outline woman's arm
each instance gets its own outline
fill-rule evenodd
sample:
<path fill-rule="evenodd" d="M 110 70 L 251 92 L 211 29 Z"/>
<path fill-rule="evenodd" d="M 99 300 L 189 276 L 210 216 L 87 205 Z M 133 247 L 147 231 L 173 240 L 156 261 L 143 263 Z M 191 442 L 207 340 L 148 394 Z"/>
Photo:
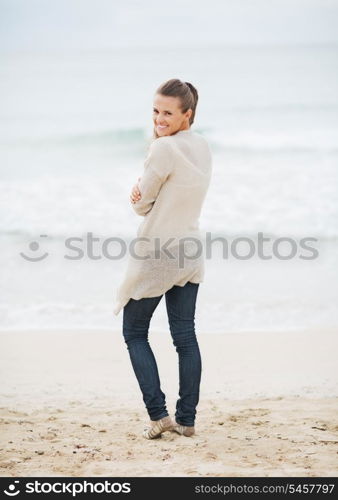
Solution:
<path fill-rule="evenodd" d="M 139 182 L 141 178 L 139 177 L 137 182 L 132 188 L 131 194 L 130 195 L 130 199 L 131 203 L 134 203 L 140 199 L 141 195 L 139 188 Z"/>
<path fill-rule="evenodd" d="M 167 179 L 172 169 L 172 153 L 170 145 L 167 142 L 156 139 L 152 144 L 147 158 L 144 165 L 144 173 L 142 177 L 138 179 L 138 183 L 132 187 L 132 193 L 130 197 L 132 205 L 136 213 L 144 216 L 151 210 L 163 184 Z"/>
<path fill-rule="evenodd" d="M 136 213 L 143 216 L 147 214 L 152 208 L 155 201 L 164 182 L 149 168 L 136 186 L 141 194 L 133 204 L 133 207 Z"/>

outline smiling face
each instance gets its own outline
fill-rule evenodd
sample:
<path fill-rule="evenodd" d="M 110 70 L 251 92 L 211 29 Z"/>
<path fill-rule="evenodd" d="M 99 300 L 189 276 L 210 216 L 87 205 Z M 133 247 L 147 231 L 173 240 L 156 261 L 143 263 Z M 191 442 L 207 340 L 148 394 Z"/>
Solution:
<path fill-rule="evenodd" d="M 154 98 L 153 107 L 153 122 L 155 131 L 158 137 L 172 135 L 181 130 L 188 130 L 190 127 L 189 119 L 192 113 L 191 108 L 183 114 L 181 107 L 181 101 L 179 97 L 165 96 L 161 94 L 156 94 Z"/>

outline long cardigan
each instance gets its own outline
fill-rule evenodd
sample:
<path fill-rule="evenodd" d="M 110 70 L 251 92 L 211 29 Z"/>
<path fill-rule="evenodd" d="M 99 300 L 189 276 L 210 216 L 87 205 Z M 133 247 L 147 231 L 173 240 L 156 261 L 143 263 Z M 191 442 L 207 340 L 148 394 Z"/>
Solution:
<path fill-rule="evenodd" d="M 156 138 L 151 144 L 148 155 L 144 163 L 144 172 L 139 183 L 141 199 L 131 205 L 143 219 L 137 231 L 137 236 L 129 247 L 128 266 L 123 280 L 115 294 L 114 314 L 118 315 L 121 309 L 126 305 L 130 298 L 137 300 L 142 298 L 160 296 L 175 285 L 183 286 L 189 281 L 193 283 L 202 283 L 204 276 L 204 261 L 203 240 L 199 227 L 199 219 L 203 203 L 210 183 L 212 167 L 212 159 L 209 146 L 205 138 L 200 134 L 189 129 L 180 131 L 173 135 Z"/>

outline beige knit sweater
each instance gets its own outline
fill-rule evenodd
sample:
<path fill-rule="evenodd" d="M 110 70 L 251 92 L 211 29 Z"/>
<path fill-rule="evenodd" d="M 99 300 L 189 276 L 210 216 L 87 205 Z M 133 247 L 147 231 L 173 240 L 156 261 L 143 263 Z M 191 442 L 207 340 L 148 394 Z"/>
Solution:
<path fill-rule="evenodd" d="M 199 218 L 205 196 L 209 186 L 212 168 L 211 153 L 206 139 L 200 134 L 189 129 L 180 131 L 173 135 L 157 138 L 150 145 L 149 152 L 144 164 L 144 172 L 139 184 L 141 199 L 132 205 L 137 214 L 144 217 L 137 231 L 137 236 L 129 247 L 128 266 L 123 281 L 118 288 L 115 296 L 114 315 L 118 314 L 131 298 L 138 300 L 142 298 L 160 296 L 175 285 L 184 286 L 187 282 L 200 283 L 204 277 L 204 254 L 203 239 L 199 227 Z"/>

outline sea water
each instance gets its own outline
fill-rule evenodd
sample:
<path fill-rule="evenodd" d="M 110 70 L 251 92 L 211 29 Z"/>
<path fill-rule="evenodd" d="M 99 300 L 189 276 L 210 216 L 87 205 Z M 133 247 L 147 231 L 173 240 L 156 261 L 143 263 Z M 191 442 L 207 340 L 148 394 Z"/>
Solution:
<path fill-rule="evenodd" d="M 205 278 L 199 290 L 196 324 L 200 332 L 218 332 L 299 329 L 337 326 L 338 240 L 338 50 L 336 46 L 213 47 L 187 49 L 123 48 L 114 50 L 27 52 L 2 52 L 0 56 L 0 93 L 1 97 L 0 134 L 1 291 L 0 319 L 2 329 L 59 328 L 121 329 L 122 316 L 113 316 L 113 296 L 126 268 L 126 258 L 103 255 L 102 249 L 107 238 L 119 238 L 128 243 L 135 237 L 141 218 L 134 213 L 129 200 L 130 189 L 141 174 L 152 130 L 152 98 L 157 87 L 166 79 L 177 78 L 192 82 L 198 89 L 200 98 L 193 128 L 208 139 L 213 155 L 213 175 L 200 220 L 201 232 L 225 239 L 229 246 L 237 238 L 245 238 L 238 250 L 244 257 L 252 247 L 255 255 L 246 259 L 230 252 L 224 257 L 220 244 L 213 246 L 212 257 L 207 259 Z M 279 238 L 287 238 L 272 259 L 262 259 L 256 254 L 259 235 L 269 238 L 268 249 Z M 159 305 L 152 322 L 154 330 L 168 330 L 164 299 Z M 84 254 L 80 259 L 70 259 L 65 241 L 74 237 Z M 316 258 L 302 259 L 301 241 L 310 237 Z M 88 236 L 96 238 L 92 257 L 88 256 Z M 294 257 L 285 259 L 292 246 L 297 249 Z M 42 260 L 33 260 L 47 254 Z"/>

